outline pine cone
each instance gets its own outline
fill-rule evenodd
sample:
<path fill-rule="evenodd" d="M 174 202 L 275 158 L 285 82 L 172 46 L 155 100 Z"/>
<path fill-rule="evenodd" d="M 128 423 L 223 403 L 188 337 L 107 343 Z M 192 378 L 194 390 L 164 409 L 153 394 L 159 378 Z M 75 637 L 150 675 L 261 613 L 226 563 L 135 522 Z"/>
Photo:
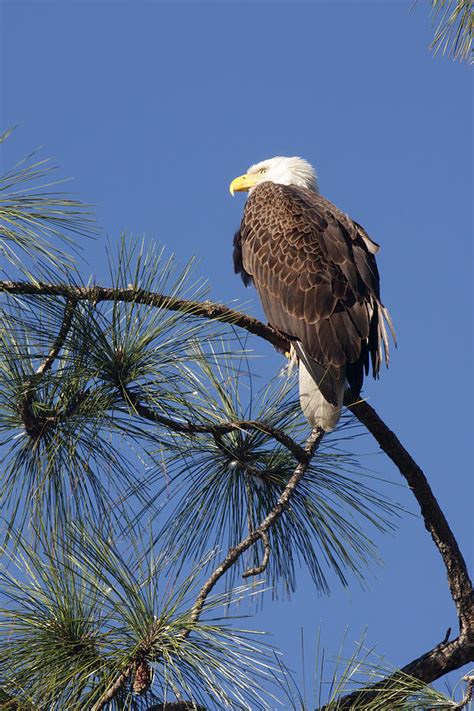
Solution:
<path fill-rule="evenodd" d="M 152 674 L 151 669 L 148 663 L 144 659 L 141 662 L 137 664 L 133 684 L 133 692 L 137 694 L 144 694 L 149 688 L 151 684 L 152 678 Z"/>

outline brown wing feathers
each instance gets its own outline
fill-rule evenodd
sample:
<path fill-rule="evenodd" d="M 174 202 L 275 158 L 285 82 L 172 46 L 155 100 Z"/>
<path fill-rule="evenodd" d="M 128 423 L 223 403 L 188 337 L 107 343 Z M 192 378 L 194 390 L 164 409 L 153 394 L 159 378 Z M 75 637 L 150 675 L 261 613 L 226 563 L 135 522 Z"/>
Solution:
<path fill-rule="evenodd" d="M 346 365 L 347 378 L 355 394 L 359 394 L 364 372 L 368 372 L 370 357 L 374 376 L 378 375 L 382 358 L 382 344 L 386 345 L 385 312 L 380 302 L 378 271 L 374 256 L 378 248 L 361 227 L 324 198 L 310 190 L 267 182 L 256 187 L 248 199 L 240 229 L 234 238 L 234 266 L 246 285 L 253 281 L 259 294 L 268 321 L 276 328 L 299 340 L 305 354 L 325 368 Z"/>

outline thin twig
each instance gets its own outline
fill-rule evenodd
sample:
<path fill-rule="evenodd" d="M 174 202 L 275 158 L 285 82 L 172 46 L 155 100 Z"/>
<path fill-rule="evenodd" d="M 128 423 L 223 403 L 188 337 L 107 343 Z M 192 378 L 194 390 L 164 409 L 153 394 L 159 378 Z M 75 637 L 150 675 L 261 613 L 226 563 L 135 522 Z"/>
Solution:
<path fill-rule="evenodd" d="M 264 547 L 264 553 L 261 564 L 255 567 L 249 568 L 242 574 L 242 578 L 246 578 L 254 576 L 259 575 L 265 571 L 269 561 L 271 549 L 268 535 L 266 532 L 262 532 L 261 537 Z"/>
<path fill-rule="evenodd" d="M 77 302 L 75 300 L 68 297 L 66 301 L 63 318 L 59 332 L 50 350 L 45 359 L 31 376 L 30 375 L 25 383 L 24 395 L 20 406 L 21 416 L 28 434 L 34 437 L 42 436 L 47 429 L 56 421 L 56 418 L 36 418 L 32 410 L 32 405 L 37 391 L 37 387 L 41 379 L 41 375 L 51 369 L 54 362 L 63 347 L 71 326 Z"/>
<path fill-rule="evenodd" d="M 25 383 L 24 397 L 20 406 L 22 419 L 26 430 L 31 436 L 36 437 L 43 434 L 48 427 L 53 423 L 51 418 L 41 418 L 37 419 L 33 413 L 32 408 L 33 401 L 36 394 L 38 384 L 41 379 L 41 375 L 52 368 L 54 362 L 62 348 L 69 332 L 77 303 L 73 299 L 67 298 L 64 310 L 64 315 L 59 332 L 47 356 L 34 373 L 29 376 Z"/>
<path fill-rule="evenodd" d="M 77 304 L 77 301 L 68 297 L 66 303 L 62 323 L 58 334 L 53 345 L 43 363 L 36 369 L 36 374 L 39 375 L 50 369 L 63 346 L 71 327 L 75 309 Z"/>
<path fill-rule="evenodd" d="M 279 519 L 288 506 L 292 496 L 298 484 L 303 477 L 314 453 L 319 445 L 325 432 L 320 428 L 314 428 L 304 447 L 306 459 L 298 464 L 274 507 L 256 529 L 252 532 L 236 546 L 230 548 L 225 558 L 213 572 L 201 589 L 192 608 L 190 618 L 192 622 L 197 621 L 202 611 L 206 599 L 216 584 L 226 571 L 235 564 L 239 557 L 267 532 Z M 190 628 L 185 634 L 189 634 Z"/>
<path fill-rule="evenodd" d="M 442 643 L 444 644 L 448 642 L 451 635 L 452 628 L 450 627 L 449 626 L 446 632 L 445 636 Z"/>

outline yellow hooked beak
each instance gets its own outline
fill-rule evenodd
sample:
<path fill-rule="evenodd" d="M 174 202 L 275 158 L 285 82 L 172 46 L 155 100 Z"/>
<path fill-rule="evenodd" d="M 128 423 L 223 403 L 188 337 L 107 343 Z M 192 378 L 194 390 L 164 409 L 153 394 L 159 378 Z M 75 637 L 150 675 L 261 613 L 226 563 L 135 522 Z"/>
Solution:
<path fill-rule="evenodd" d="M 253 175 L 248 173 L 235 178 L 231 183 L 229 187 L 230 192 L 233 197 L 235 192 L 246 191 L 255 186 L 258 181 L 259 176 L 255 174 Z"/>

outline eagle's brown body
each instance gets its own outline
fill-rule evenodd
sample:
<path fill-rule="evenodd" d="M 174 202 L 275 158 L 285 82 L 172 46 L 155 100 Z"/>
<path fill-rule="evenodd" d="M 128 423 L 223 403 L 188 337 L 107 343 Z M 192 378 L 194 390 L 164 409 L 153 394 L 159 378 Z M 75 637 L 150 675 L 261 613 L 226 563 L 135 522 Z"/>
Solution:
<path fill-rule="evenodd" d="M 371 361 L 374 378 L 378 376 L 384 352 L 388 363 L 387 339 L 384 319 L 390 319 L 380 300 L 379 277 L 374 255 L 379 249 L 362 228 L 315 191 L 291 185 L 262 182 L 253 189 L 247 201 L 240 229 L 234 239 L 234 266 L 246 285 L 253 281 L 259 294 L 267 319 L 272 326 L 288 335 L 293 342 L 300 358 L 327 400 L 340 408 L 341 385 L 346 377 L 355 398 L 359 393 Z"/>

